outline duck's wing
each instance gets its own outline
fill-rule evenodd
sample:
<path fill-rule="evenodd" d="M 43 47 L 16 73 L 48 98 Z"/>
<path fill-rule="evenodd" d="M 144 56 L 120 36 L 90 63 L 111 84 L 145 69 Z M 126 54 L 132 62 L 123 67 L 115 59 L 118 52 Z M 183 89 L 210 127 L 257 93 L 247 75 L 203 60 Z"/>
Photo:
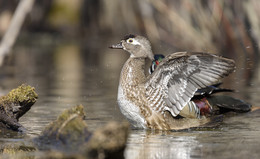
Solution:
<path fill-rule="evenodd" d="M 219 80 L 233 71 L 235 67 L 234 61 L 229 59 L 224 58 L 219 56 L 207 53 L 195 52 L 179 52 L 168 55 L 159 65 L 157 69 L 149 76 L 145 84 L 147 98 L 154 103 L 158 102 L 158 94 L 160 94 L 164 100 L 164 104 L 155 104 L 155 107 L 159 107 L 161 108 L 153 108 L 156 110 L 166 110 L 170 111 L 173 116 L 177 116 L 183 108 L 190 100 L 198 89 L 206 87 L 206 86 L 218 83 Z"/>

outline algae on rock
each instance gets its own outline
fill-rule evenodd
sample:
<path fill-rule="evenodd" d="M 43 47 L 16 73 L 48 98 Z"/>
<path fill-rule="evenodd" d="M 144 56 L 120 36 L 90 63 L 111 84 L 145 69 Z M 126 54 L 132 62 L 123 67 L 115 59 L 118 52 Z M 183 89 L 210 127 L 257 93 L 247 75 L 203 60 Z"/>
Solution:
<path fill-rule="evenodd" d="M 0 97 L 0 128 L 4 128 L 11 129 L 15 131 L 20 131 L 24 129 L 22 125 L 18 123 L 19 118 L 24 115 L 27 111 L 29 111 L 31 107 L 36 101 L 38 97 L 38 96 L 35 91 L 35 88 L 28 85 L 23 84 L 17 88 L 10 91 L 7 95 Z"/>

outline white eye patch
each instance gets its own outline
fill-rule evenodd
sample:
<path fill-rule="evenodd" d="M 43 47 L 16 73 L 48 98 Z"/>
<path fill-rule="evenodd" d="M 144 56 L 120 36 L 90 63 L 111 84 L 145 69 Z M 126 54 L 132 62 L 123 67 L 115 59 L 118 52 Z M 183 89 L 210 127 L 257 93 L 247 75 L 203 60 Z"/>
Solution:
<path fill-rule="evenodd" d="M 137 45 L 141 45 L 138 41 L 132 38 L 129 38 L 129 40 L 128 38 L 126 42 L 130 44 Z"/>

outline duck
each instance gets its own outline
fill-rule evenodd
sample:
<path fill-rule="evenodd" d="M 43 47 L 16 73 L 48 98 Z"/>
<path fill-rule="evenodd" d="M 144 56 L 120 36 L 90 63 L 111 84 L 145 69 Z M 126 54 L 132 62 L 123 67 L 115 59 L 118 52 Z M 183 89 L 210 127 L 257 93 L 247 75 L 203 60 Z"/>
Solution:
<path fill-rule="evenodd" d="M 117 101 L 121 112 L 131 124 L 134 128 L 141 129 L 164 130 L 179 130 L 206 126 L 214 120 L 216 120 L 221 114 L 232 111 L 237 112 L 247 112 L 251 110 L 251 105 L 244 101 L 228 96 L 213 96 L 217 92 L 227 91 L 227 89 L 219 89 L 220 80 L 235 71 L 235 64 L 234 60 L 210 53 L 200 52 L 178 52 L 172 53 L 166 56 L 157 56 L 153 54 L 151 44 L 147 38 L 143 36 L 132 34 L 128 34 L 118 43 L 110 46 L 111 49 L 120 49 L 124 50 L 130 54 L 121 71 L 118 88 Z M 152 63 L 148 76 L 145 70 L 146 59 L 150 59 Z"/>

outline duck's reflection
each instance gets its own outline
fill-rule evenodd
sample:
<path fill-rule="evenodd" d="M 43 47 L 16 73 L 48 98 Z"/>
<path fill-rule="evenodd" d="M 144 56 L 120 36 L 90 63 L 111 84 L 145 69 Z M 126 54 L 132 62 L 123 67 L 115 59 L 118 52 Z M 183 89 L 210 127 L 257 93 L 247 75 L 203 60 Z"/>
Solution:
<path fill-rule="evenodd" d="M 197 157 L 201 156 L 200 154 L 202 145 L 201 147 L 200 143 L 196 140 L 196 134 L 194 134 L 187 132 L 169 132 L 171 131 L 164 132 L 160 131 L 156 132 L 148 132 L 144 130 L 133 130 L 129 138 L 128 144 L 125 153 L 126 158 L 140 159 L 151 158 L 157 158 L 155 159 L 161 158 L 165 159 L 170 158 L 179 159 L 185 159 L 193 157 Z"/>

